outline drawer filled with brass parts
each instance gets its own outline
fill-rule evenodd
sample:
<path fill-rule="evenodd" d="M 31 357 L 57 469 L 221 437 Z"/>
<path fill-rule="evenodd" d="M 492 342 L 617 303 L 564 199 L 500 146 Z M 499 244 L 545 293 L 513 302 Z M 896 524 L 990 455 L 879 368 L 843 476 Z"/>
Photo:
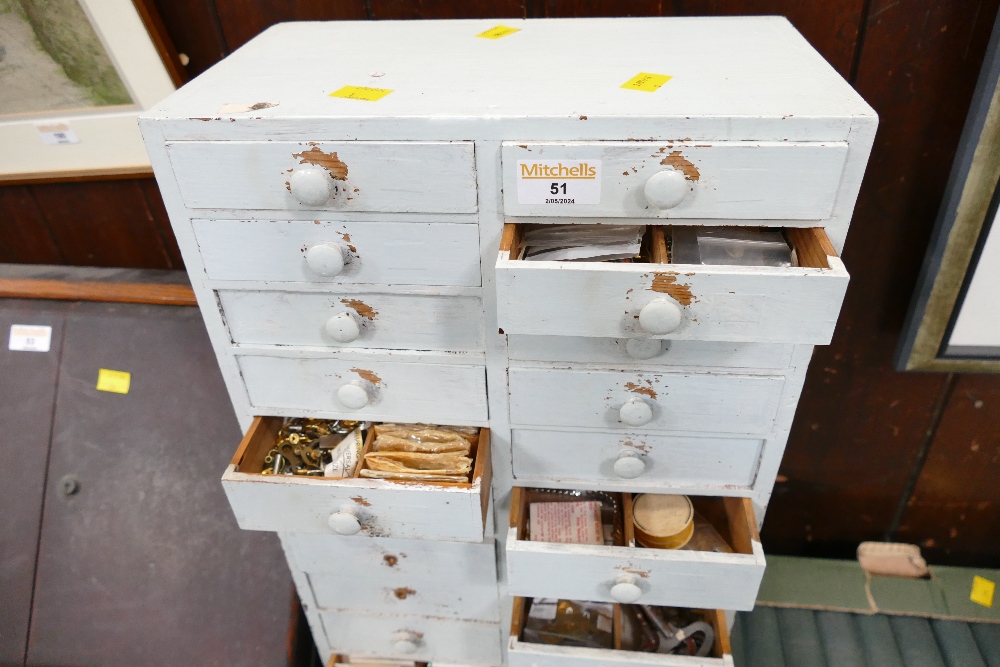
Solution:
<path fill-rule="evenodd" d="M 387 423 L 271 417 L 258 417 L 249 429 L 224 476 L 222 482 L 241 527 L 246 529 L 480 542 L 483 538 L 492 471 L 488 429 L 468 426 Z"/>

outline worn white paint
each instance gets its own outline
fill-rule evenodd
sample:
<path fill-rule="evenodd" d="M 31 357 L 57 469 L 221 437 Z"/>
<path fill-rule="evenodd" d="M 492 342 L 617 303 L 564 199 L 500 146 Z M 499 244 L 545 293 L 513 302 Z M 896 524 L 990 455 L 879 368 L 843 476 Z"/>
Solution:
<path fill-rule="evenodd" d="M 508 650 L 508 666 L 513 667 L 700 667 L 733 667 L 732 654 L 726 654 L 721 658 L 707 657 L 703 658 L 607 649 L 598 649 L 549 645 L 525 642 L 511 635 Z"/>
<path fill-rule="evenodd" d="M 477 226 L 469 224 L 401 222 L 364 222 L 268 220 L 218 220 L 196 219 L 192 223 L 204 263 L 207 278 L 212 280 L 288 282 L 308 282 L 334 285 L 351 284 L 441 285 L 479 287 L 481 283 Z M 305 252 L 315 244 L 336 243 L 347 249 L 350 259 L 338 275 L 327 277 L 310 270 L 305 259 Z"/>
<path fill-rule="evenodd" d="M 553 431 L 516 428 L 512 434 L 514 476 L 519 486 L 529 482 L 533 486 L 559 485 L 590 489 L 694 493 L 717 493 L 720 489 L 742 495 L 752 488 L 764 442 L 758 438 L 689 437 L 642 433 L 565 430 Z M 633 453 L 646 465 L 641 474 L 631 479 L 624 479 L 615 473 L 615 463 L 623 452 Z"/>
<path fill-rule="evenodd" d="M 763 368 L 783 369 L 789 365 L 793 346 L 785 344 L 751 343 L 682 340 L 660 341 L 661 352 L 656 357 L 640 360 L 633 359 L 626 350 L 627 339 L 559 336 L 543 336 L 510 334 L 508 338 L 508 353 L 511 361 L 531 361 L 572 362 L 579 364 L 612 364 L 620 368 L 700 367 Z"/>
<path fill-rule="evenodd" d="M 658 142 L 526 142 L 510 141 L 503 144 L 504 212 L 515 216 L 567 216 L 653 218 L 783 219 L 818 220 L 828 218 L 832 210 L 847 152 L 847 143 L 662 141 Z M 598 205 L 554 203 L 520 204 L 516 195 L 520 161 L 529 166 L 532 160 L 600 161 L 601 196 Z M 660 209 L 646 197 L 644 187 L 651 177 L 682 162 L 691 193 L 672 208 Z M 568 182 L 552 177 L 552 183 Z"/>
<path fill-rule="evenodd" d="M 483 366 L 401 363 L 389 361 L 351 362 L 336 359 L 307 359 L 266 356 L 240 356 L 238 360 L 252 408 L 258 414 L 271 414 L 274 407 L 329 418 L 354 418 L 389 421 L 455 423 L 480 423 L 487 419 L 485 375 Z M 336 392 L 342 386 L 364 378 L 355 368 L 372 373 L 380 380 L 372 388 L 372 399 L 364 409 L 352 410 L 337 401 Z"/>
<path fill-rule="evenodd" d="M 480 299 L 471 297 L 402 295 L 381 293 L 338 293 L 332 289 L 325 294 L 276 291 L 219 291 L 218 296 L 234 342 L 267 345 L 341 346 L 382 349 L 407 349 L 453 351 L 477 351 L 483 348 L 482 308 Z M 346 313 L 354 315 L 361 333 L 356 339 L 341 344 L 327 332 L 326 325 L 331 318 Z"/>
<path fill-rule="evenodd" d="M 349 612 L 318 612 L 332 651 L 358 657 L 375 657 L 425 661 L 429 660 L 455 662 L 465 665 L 499 665 L 501 661 L 501 629 L 497 623 L 466 621 L 423 616 L 399 616 L 384 614 L 369 614 L 353 611 Z M 417 634 L 419 640 L 415 651 L 409 654 L 398 651 L 392 638 L 400 632 Z"/>
<path fill-rule="evenodd" d="M 323 209 L 356 211 L 475 212 L 476 196 L 473 143 L 469 142 L 437 143 L 400 142 L 171 142 L 166 147 L 186 206 L 194 208 Z M 295 199 L 288 184 L 291 172 L 304 164 L 305 158 L 295 156 L 311 150 L 334 156 L 347 168 L 346 180 L 336 180 L 333 184 L 344 191 L 321 206 L 305 206 Z"/>
<path fill-rule="evenodd" d="M 702 432 L 708 429 L 716 433 L 765 434 L 770 431 L 784 380 L 781 376 L 708 373 L 610 371 L 512 367 L 509 372 L 511 424 L 518 426 L 624 429 L 634 433 L 620 420 L 619 410 L 629 399 L 640 398 L 652 409 L 652 420 L 638 431 Z"/>
<path fill-rule="evenodd" d="M 672 298 L 670 293 L 652 289 L 668 280 L 690 293 L 690 303 L 683 304 L 683 318 L 679 328 L 661 338 L 748 342 L 793 343 L 829 343 L 848 283 L 848 275 L 840 259 L 830 258 L 831 269 L 765 267 L 616 264 L 593 262 L 522 261 L 509 259 L 507 252 L 501 252 L 497 261 L 498 321 L 506 333 L 571 336 L 612 337 L 649 336 L 639 325 L 639 313 L 645 305 L 657 298 Z M 668 277 L 657 284 L 657 273 Z"/>

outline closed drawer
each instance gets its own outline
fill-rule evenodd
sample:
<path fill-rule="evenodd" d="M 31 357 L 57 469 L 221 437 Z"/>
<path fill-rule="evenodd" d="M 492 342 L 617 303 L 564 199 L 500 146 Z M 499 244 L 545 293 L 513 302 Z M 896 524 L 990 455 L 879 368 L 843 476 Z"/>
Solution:
<path fill-rule="evenodd" d="M 488 429 L 481 429 L 470 483 L 413 483 L 361 478 L 359 469 L 351 479 L 261 474 L 267 453 L 275 444 L 283 419 L 275 417 L 256 417 L 239 446 L 222 479 L 224 488 L 239 525 L 242 529 L 323 534 L 342 534 L 353 539 L 376 537 L 482 542 L 489 500 L 492 467 Z M 345 521 L 344 514 L 353 516 L 357 521 Z M 368 448 L 373 434 L 370 430 Z"/>
<path fill-rule="evenodd" d="M 710 521 L 732 548 L 735 553 L 637 548 L 632 534 L 631 495 L 622 493 L 624 540 L 617 546 L 533 542 L 528 538 L 528 514 L 532 490 L 514 486 L 506 551 L 510 594 L 517 596 L 612 602 L 625 602 L 616 598 L 619 583 L 638 587 L 638 597 L 627 601 L 642 604 L 735 610 L 749 610 L 753 608 L 764 570 L 765 562 L 751 500 L 747 498 L 691 497 L 697 511 Z"/>
<path fill-rule="evenodd" d="M 788 344 L 754 343 L 737 343 L 688 340 L 645 342 L 634 347 L 628 338 L 601 338 L 523 335 L 508 335 L 508 355 L 511 360 L 609 364 L 640 364 L 644 367 L 707 367 L 784 369 L 790 365 L 793 346 Z"/>
<path fill-rule="evenodd" d="M 474 213 L 477 209 L 473 142 L 280 142 L 207 141 L 203 142 L 167 142 L 166 147 L 184 203 L 190 208 L 262 209 L 267 210 L 296 209 L 388 212 Z"/>
<path fill-rule="evenodd" d="M 636 429 L 661 431 L 763 434 L 770 432 L 779 403 L 784 381 L 783 376 L 735 374 L 564 369 L 510 367 L 509 371 L 510 417 L 512 425 L 546 427 Z"/>
<path fill-rule="evenodd" d="M 482 543 L 466 543 L 378 538 L 361 540 L 345 537 L 296 533 L 284 535 L 282 541 L 291 558 L 306 574 L 316 605 L 323 610 L 352 610 L 377 613 L 430 616 L 499 622 L 495 550 L 492 540 Z"/>
<path fill-rule="evenodd" d="M 455 351 L 475 351 L 483 349 L 482 301 L 476 297 L 378 293 L 294 292 L 250 290 L 219 290 L 218 296 L 233 342 L 254 344 Z"/>
<path fill-rule="evenodd" d="M 519 483 L 534 486 L 564 485 L 614 491 L 645 491 L 667 493 L 696 489 L 703 493 L 708 489 L 727 494 L 752 490 L 764 441 L 752 438 L 690 437 L 635 433 L 609 433 L 597 431 L 558 431 L 515 429 L 512 433 L 513 478 Z"/>
<path fill-rule="evenodd" d="M 715 631 L 715 640 L 709 656 L 699 657 L 652 653 L 621 649 L 623 637 L 620 605 L 615 605 L 613 626 L 615 649 L 603 649 L 550 645 L 523 640 L 523 631 L 527 620 L 530 601 L 521 597 L 516 597 L 513 602 L 512 628 L 508 646 L 508 664 L 512 667 L 645 667 L 649 666 L 668 667 L 734 667 L 725 612 L 718 610 L 706 610 L 705 615 Z"/>
<path fill-rule="evenodd" d="M 208 279 L 223 281 L 246 281 L 453 286 L 481 286 L 478 225 L 443 223 L 233 220 L 197 219 L 192 224 Z"/>
<path fill-rule="evenodd" d="M 796 252 L 801 266 L 783 267 L 686 265 L 670 264 L 663 227 L 649 228 L 651 263 L 521 261 L 520 225 L 507 224 L 504 231 L 496 268 L 498 323 L 505 333 L 621 338 L 645 337 L 687 340 L 708 340 L 741 342 L 825 344 L 830 342 L 848 282 L 847 272 L 822 228 L 784 230 Z M 666 310 L 672 312 L 672 325 L 659 330 L 646 316 Z"/>
<path fill-rule="evenodd" d="M 374 420 L 485 425 L 488 418 L 485 371 L 484 366 L 428 363 L 407 363 L 376 360 L 354 361 L 326 358 L 240 355 L 237 359 L 252 407 L 262 414 L 290 414 L 329 418 L 357 418 Z"/>
<path fill-rule="evenodd" d="M 821 220 L 831 215 L 848 149 L 845 142 L 689 142 L 503 143 L 504 213 L 515 216 L 756 219 L 786 219 Z"/>
<path fill-rule="evenodd" d="M 354 612 L 321 612 L 319 616 L 332 651 L 349 655 L 353 658 L 371 657 L 454 663 L 464 665 L 480 665 L 495 666 L 501 664 L 501 632 L 499 624 L 416 616 L 371 615 Z"/>

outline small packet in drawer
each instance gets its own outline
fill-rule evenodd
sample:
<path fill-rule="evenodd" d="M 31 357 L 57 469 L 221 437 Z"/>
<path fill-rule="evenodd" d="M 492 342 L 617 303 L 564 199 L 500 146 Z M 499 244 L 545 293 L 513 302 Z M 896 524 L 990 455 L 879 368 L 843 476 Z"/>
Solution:
<path fill-rule="evenodd" d="M 578 502 L 538 502 L 529 504 L 529 530 L 532 541 L 603 545 L 604 539 L 601 518 L 601 503 L 596 501 L 582 501 Z"/>

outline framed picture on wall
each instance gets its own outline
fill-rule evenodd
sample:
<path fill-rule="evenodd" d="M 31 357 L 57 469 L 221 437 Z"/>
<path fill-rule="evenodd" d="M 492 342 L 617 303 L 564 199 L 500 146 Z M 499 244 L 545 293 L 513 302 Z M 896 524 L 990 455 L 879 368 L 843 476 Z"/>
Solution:
<path fill-rule="evenodd" d="M 150 174 L 151 170 L 138 128 L 136 116 L 171 93 L 183 78 L 174 53 L 154 11 L 141 0 L 0 0 L 0 183 Z"/>
<path fill-rule="evenodd" d="M 998 16 L 979 78 L 928 251 L 896 356 L 897 370 L 963 372 L 1000 372 L 1000 220 L 1000 119 L 1000 20 Z"/>

